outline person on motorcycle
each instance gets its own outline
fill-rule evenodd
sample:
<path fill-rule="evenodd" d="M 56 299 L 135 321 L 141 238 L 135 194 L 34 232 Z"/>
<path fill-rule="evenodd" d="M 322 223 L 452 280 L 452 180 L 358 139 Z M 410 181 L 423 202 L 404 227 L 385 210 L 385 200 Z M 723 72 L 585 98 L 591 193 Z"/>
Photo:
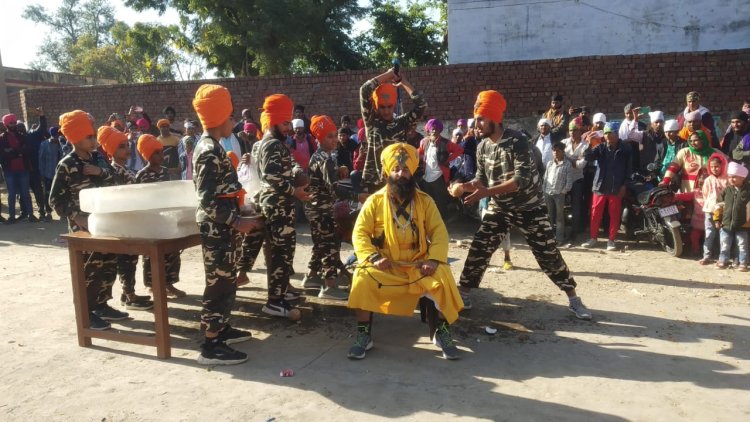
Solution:
<path fill-rule="evenodd" d="M 662 150 L 658 151 L 654 162 L 659 166 L 658 173 L 659 179 L 663 178 L 669 165 L 672 163 L 678 151 L 688 146 L 684 139 L 680 138 L 678 134 L 679 128 L 677 121 L 671 118 L 664 123 L 664 130 L 666 141 Z"/>

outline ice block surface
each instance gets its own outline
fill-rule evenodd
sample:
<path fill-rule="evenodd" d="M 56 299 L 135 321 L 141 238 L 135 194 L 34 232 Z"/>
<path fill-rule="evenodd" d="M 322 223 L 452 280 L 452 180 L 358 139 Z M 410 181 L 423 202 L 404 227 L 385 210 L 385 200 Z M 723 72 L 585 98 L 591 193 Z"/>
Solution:
<path fill-rule="evenodd" d="M 112 237 L 154 239 L 171 239 L 199 233 L 195 217 L 196 207 L 182 207 L 169 209 L 107 213 L 93 213 L 89 216 L 88 223 L 89 230 L 94 237 Z"/>
<path fill-rule="evenodd" d="M 82 211 L 90 213 L 114 213 L 163 209 L 172 208 L 186 208 L 191 206 L 194 210 L 197 206 L 197 197 L 193 181 L 174 181 L 117 186 L 99 188 L 85 189 L 80 192 L 80 202 Z"/>

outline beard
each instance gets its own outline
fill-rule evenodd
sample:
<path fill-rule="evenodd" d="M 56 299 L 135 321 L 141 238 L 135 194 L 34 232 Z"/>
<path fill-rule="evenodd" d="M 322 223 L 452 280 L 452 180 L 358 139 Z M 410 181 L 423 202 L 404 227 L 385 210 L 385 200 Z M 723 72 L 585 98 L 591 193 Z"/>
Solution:
<path fill-rule="evenodd" d="M 414 177 L 402 178 L 394 178 L 390 175 L 387 180 L 389 191 L 391 196 L 401 200 L 402 202 L 411 201 L 414 197 L 416 193 L 416 181 Z"/>
<path fill-rule="evenodd" d="M 278 125 L 274 125 L 272 129 L 272 133 L 274 138 L 283 141 L 287 139 L 287 135 L 280 130 Z"/>

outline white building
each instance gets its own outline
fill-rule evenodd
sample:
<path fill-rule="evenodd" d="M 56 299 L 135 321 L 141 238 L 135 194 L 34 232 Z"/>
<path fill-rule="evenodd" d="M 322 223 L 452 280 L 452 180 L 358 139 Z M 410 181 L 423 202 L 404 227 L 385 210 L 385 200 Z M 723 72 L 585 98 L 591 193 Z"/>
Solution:
<path fill-rule="evenodd" d="M 720 50 L 750 48 L 750 0 L 711 0 L 695 1 L 673 0 L 505 0 L 485 1 L 481 0 L 448 0 L 448 40 L 450 64 L 547 59 L 582 56 L 639 54 Z"/>

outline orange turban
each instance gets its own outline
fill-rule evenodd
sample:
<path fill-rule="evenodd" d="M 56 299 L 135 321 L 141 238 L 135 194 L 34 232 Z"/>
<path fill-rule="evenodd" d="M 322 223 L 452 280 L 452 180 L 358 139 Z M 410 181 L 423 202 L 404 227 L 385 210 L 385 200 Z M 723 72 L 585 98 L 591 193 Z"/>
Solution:
<path fill-rule="evenodd" d="M 234 168 L 237 169 L 237 168 L 239 164 L 239 159 L 236 154 L 232 151 L 228 151 L 230 152 L 227 152 L 227 156 L 230 160 Z"/>
<path fill-rule="evenodd" d="M 314 115 L 311 120 L 310 130 L 315 138 L 320 141 L 324 139 L 328 134 L 332 132 L 336 132 L 337 128 L 330 116 L 324 115 Z"/>
<path fill-rule="evenodd" d="M 171 124 L 170 124 L 169 120 L 165 119 L 159 119 L 157 123 L 157 128 L 168 127 L 170 127 Z"/>
<path fill-rule="evenodd" d="M 503 95 L 497 91 L 493 90 L 479 92 L 474 108 L 474 115 L 476 119 L 479 115 L 480 116 L 498 123 L 502 122 L 504 113 L 506 109 L 506 101 Z"/>
<path fill-rule="evenodd" d="M 274 94 L 265 98 L 260 119 L 263 133 L 272 126 L 287 122 L 292 120 L 294 106 L 292 100 L 287 96 L 283 94 Z"/>
<path fill-rule="evenodd" d="M 373 92 L 372 97 L 373 102 L 376 109 L 381 105 L 395 105 L 397 98 L 397 91 L 396 86 L 390 83 L 386 83 L 378 86 Z"/>
<path fill-rule="evenodd" d="M 137 150 L 144 160 L 149 161 L 152 156 L 155 152 L 163 150 L 163 145 L 152 135 L 148 134 L 144 134 L 139 137 L 137 144 Z"/>
<path fill-rule="evenodd" d="M 210 84 L 204 84 L 199 87 L 192 102 L 194 108 L 204 129 L 210 129 L 219 127 L 227 121 L 233 112 L 232 99 L 229 90 L 223 86 Z"/>
<path fill-rule="evenodd" d="M 88 113 L 80 110 L 75 110 L 70 112 L 62 114 L 59 119 L 59 124 L 60 130 L 68 141 L 74 144 L 74 145 L 87 138 L 96 134 L 91 120 Z"/>
<path fill-rule="evenodd" d="M 109 156 L 113 156 L 115 151 L 118 149 L 119 145 L 126 141 L 127 141 L 127 135 L 120 131 L 110 126 L 101 126 L 97 132 L 97 140 L 104 150 Z"/>
<path fill-rule="evenodd" d="M 417 149 L 410 145 L 405 143 L 394 143 L 383 149 L 381 156 L 381 160 L 384 173 L 388 175 L 397 167 L 401 167 L 406 166 L 410 171 L 414 175 L 419 165 L 419 155 Z"/>

